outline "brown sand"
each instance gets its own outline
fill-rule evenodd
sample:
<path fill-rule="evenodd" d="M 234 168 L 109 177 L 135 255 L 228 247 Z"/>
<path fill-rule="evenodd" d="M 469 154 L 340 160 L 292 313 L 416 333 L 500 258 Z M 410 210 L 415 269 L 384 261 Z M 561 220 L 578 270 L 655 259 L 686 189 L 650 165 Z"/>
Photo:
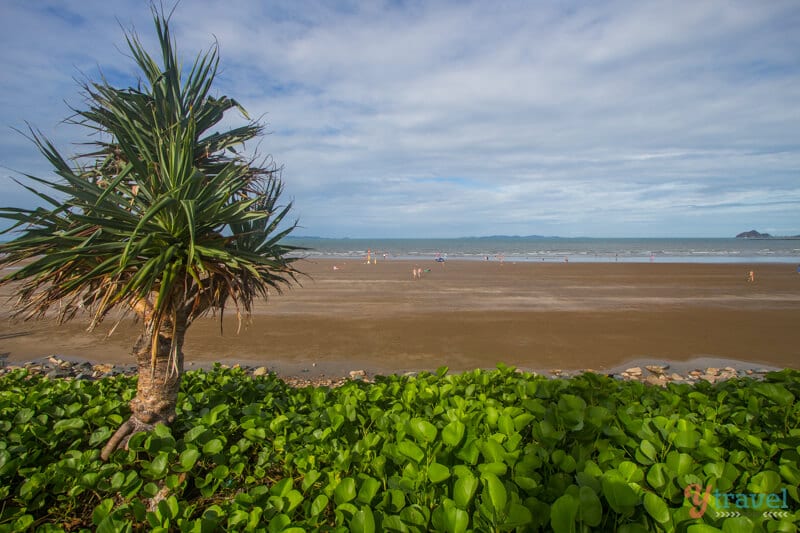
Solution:
<path fill-rule="evenodd" d="M 251 322 L 238 335 L 234 312 L 227 313 L 222 336 L 218 319 L 209 316 L 191 326 L 184 349 L 188 366 L 218 361 L 266 366 L 286 375 L 308 369 L 313 373 L 341 374 L 354 368 L 383 373 L 436 368 L 445 364 L 453 370 L 493 367 L 500 362 L 526 369 L 612 369 L 633 360 L 681 362 L 704 356 L 771 366 L 799 368 L 800 358 L 800 276 L 790 264 L 740 264 L 508 263 L 473 261 L 428 262 L 386 261 L 371 266 L 355 261 L 338 261 L 303 261 L 300 268 L 311 276 L 299 286 L 258 304 Z M 130 350 L 139 327 L 126 319 L 110 337 L 105 336 L 114 321 L 109 320 L 92 333 L 85 332 L 86 319 L 58 326 L 51 321 L 23 322 L 9 320 L 11 287 L 0 288 L 0 353 L 12 364 L 52 354 L 112 363 L 131 363 Z M 414 267 L 429 269 L 420 280 L 411 279 Z M 746 282 L 746 273 L 753 269 L 756 282 Z"/>

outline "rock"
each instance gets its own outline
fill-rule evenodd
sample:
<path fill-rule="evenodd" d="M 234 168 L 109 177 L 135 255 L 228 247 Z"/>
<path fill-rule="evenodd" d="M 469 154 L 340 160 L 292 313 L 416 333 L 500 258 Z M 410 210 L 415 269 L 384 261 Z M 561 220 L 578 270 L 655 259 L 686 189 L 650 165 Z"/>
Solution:
<path fill-rule="evenodd" d="M 640 376 L 642 375 L 642 371 L 641 367 L 633 367 L 625 370 L 625 373 L 629 374 L 633 376 Z"/>
<path fill-rule="evenodd" d="M 644 380 L 647 384 L 665 387 L 669 380 L 663 375 L 650 375 Z"/>
<path fill-rule="evenodd" d="M 719 369 L 714 367 L 708 367 L 706 370 L 706 374 L 717 375 L 719 374 Z"/>
<path fill-rule="evenodd" d="M 672 373 L 670 377 L 673 381 L 685 381 L 685 378 L 679 374 L 675 373 Z"/>
<path fill-rule="evenodd" d="M 99 373 L 104 374 L 111 372 L 114 368 L 114 365 L 108 364 L 97 364 L 92 367 L 94 371 Z"/>
<path fill-rule="evenodd" d="M 350 378 L 354 380 L 361 380 L 365 378 L 366 376 L 366 371 L 362 370 L 353 370 L 355 371 L 350 371 L 349 374 Z"/>
<path fill-rule="evenodd" d="M 656 375 L 664 375 L 666 370 L 669 368 L 669 365 L 648 365 L 644 367 L 650 372 Z"/>
<path fill-rule="evenodd" d="M 256 377 L 263 376 L 268 374 L 268 370 L 266 366 L 261 366 L 252 371 L 252 375 Z"/>
<path fill-rule="evenodd" d="M 689 375 L 693 377 L 699 377 L 703 375 L 703 372 L 699 370 L 693 370 L 689 372 Z"/>

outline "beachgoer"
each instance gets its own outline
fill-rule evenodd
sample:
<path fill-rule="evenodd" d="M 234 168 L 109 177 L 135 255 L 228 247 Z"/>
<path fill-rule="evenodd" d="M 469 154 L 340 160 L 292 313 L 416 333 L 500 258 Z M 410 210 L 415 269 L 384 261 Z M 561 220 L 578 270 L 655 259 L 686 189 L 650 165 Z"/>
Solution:
<path fill-rule="evenodd" d="M 750 282 L 754 282 L 754 271 L 752 270 L 750 270 L 748 274 L 747 281 Z"/>

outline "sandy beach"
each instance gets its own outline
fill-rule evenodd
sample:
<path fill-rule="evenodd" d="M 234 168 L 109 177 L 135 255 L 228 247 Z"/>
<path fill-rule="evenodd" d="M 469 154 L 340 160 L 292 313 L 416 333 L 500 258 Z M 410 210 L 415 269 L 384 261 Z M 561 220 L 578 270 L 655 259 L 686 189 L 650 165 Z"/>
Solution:
<path fill-rule="evenodd" d="M 754 365 L 799 368 L 800 362 L 800 275 L 793 264 L 755 264 L 501 263 L 497 261 L 383 261 L 368 265 L 356 260 L 342 261 L 302 261 L 299 268 L 307 274 L 300 285 L 257 305 L 251 321 L 238 332 L 234 310 L 227 311 L 222 334 L 218 318 L 208 317 L 191 326 L 184 349 L 187 368 L 217 361 L 266 366 L 282 375 L 306 372 L 331 375 L 357 369 L 383 374 L 436 368 L 445 364 L 453 371 L 493 367 L 499 362 L 530 370 L 554 369 L 607 371 L 634 362 L 667 361 L 675 365 L 692 364 L 697 360 L 732 360 Z M 86 332 L 87 318 L 60 325 L 48 320 L 24 322 L 10 319 L 10 286 L 0 291 L 0 354 L 9 364 L 55 355 L 119 364 L 132 362 L 130 352 L 139 325 L 125 319 L 111 336 L 106 335 L 115 322 L 109 319 L 93 332 Z M 412 279 L 413 268 L 424 269 L 421 279 Z M 755 282 L 745 280 L 750 269 L 755 273 Z"/>

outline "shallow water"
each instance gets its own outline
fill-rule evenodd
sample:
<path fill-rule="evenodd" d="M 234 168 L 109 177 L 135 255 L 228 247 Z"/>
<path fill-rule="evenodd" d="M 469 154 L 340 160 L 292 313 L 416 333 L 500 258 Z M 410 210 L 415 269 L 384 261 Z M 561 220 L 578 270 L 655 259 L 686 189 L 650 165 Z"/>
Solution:
<path fill-rule="evenodd" d="M 800 263 L 800 239 L 632 239 L 513 237 L 463 238 L 455 239 L 328 239 L 301 237 L 293 237 L 286 240 L 287 244 L 308 248 L 297 254 L 308 257 L 347 258 L 363 258 L 369 253 L 372 259 L 396 258 L 403 259 L 432 258 L 440 256 L 446 259 L 456 259 L 555 262 L 651 262 L 686 263 Z"/>

